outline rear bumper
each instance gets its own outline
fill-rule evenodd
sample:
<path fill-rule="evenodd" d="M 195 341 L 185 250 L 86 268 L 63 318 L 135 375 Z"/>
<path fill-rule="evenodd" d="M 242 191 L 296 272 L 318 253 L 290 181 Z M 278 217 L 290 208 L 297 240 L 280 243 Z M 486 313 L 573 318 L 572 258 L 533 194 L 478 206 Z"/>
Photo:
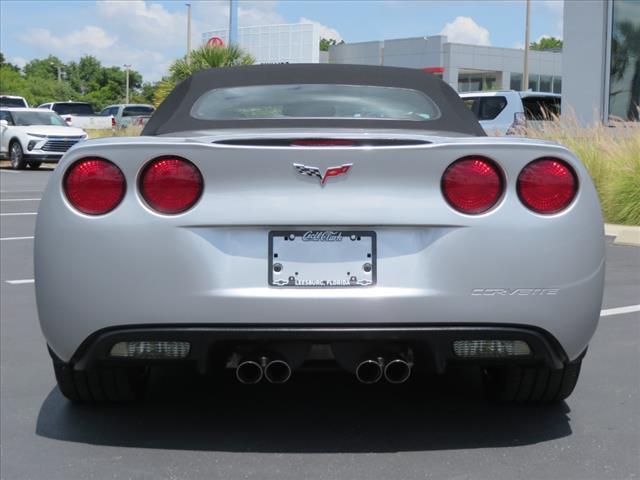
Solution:
<path fill-rule="evenodd" d="M 494 325 L 356 325 L 350 326 L 336 325 L 308 326 L 262 325 L 235 326 L 231 325 L 146 325 L 108 328 L 94 333 L 85 340 L 74 354 L 68 364 L 78 370 L 88 369 L 101 364 L 166 364 L 172 362 L 189 362 L 197 364 L 199 370 L 206 371 L 215 357 L 233 352 L 237 345 L 255 345 L 256 349 L 267 348 L 271 344 L 294 343 L 310 345 L 331 345 L 356 342 L 370 344 L 375 351 L 376 345 L 395 343 L 411 347 L 418 358 L 436 372 L 442 373 L 451 362 L 472 365 L 523 364 L 543 364 L 551 368 L 560 368 L 570 360 L 559 342 L 549 332 L 533 327 Z M 115 344 L 124 341 L 177 341 L 190 343 L 189 355 L 183 359 L 126 359 L 110 357 L 110 351 Z M 520 340 L 526 342 L 531 350 L 531 355 L 496 358 L 473 357 L 463 358 L 456 355 L 453 348 L 453 342 L 459 340 Z"/>

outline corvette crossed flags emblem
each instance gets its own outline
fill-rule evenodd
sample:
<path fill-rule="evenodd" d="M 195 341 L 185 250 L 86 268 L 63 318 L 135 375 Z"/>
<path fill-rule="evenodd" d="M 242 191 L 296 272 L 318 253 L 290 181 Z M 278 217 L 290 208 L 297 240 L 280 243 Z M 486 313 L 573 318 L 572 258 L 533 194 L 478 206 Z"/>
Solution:
<path fill-rule="evenodd" d="M 298 174 L 314 177 L 319 179 L 321 185 L 325 185 L 325 184 L 329 178 L 346 174 L 350 170 L 353 165 L 352 163 L 344 164 L 340 166 L 330 167 L 322 174 L 320 169 L 316 167 L 306 166 L 306 165 L 294 163 L 293 165 Z"/>

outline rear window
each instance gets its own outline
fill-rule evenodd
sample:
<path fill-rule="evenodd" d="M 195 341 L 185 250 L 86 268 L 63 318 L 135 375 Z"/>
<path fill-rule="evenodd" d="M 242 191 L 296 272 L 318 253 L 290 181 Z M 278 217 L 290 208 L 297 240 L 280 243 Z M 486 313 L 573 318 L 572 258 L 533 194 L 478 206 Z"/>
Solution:
<path fill-rule="evenodd" d="M 24 99 L 20 98 L 0 97 L 0 106 L 5 107 L 27 107 L 27 105 Z"/>
<path fill-rule="evenodd" d="M 464 103 L 476 116 L 480 120 L 493 120 L 500 114 L 507 104 L 507 99 L 502 96 L 493 96 L 491 97 L 466 97 L 462 99 Z"/>
<path fill-rule="evenodd" d="M 63 119 L 57 114 L 55 112 L 42 110 L 44 111 L 13 111 L 12 114 L 15 126 L 47 125 L 52 126 L 67 126 Z"/>
<path fill-rule="evenodd" d="M 61 115 L 94 115 L 94 112 L 90 104 L 84 103 L 59 103 L 53 105 L 53 110 Z"/>
<path fill-rule="evenodd" d="M 435 102 L 423 93 L 416 90 L 402 88 L 359 85 L 315 84 L 292 84 L 288 85 L 272 85 L 248 86 L 214 89 L 203 94 L 194 104 L 191 110 L 191 117 L 201 120 L 288 119 L 298 118 L 375 119 L 421 121 L 428 121 L 440 117 L 440 112 Z"/>
<path fill-rule="evenodd" d="M 130 107 L 125 107 L 122 116 L 125 117 L 136 116 L 147 115 L 151 115 L 154 111 L 154 107 L 140 106 L 134 106 Z"/>
<path fill-rule="evenodd" d="M 541 97 L 529 96 L 522 99 L 526 120 L 552 120 L 555 116 L 559 116 L 561 112 L 561 99 L 556 97 Z"/>

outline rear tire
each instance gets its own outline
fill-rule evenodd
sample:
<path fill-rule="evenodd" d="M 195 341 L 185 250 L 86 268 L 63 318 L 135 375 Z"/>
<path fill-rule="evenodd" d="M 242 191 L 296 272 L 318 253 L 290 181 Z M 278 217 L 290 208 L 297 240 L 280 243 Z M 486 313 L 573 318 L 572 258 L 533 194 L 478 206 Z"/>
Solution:
<path fill-rule="evenodd" d="M 551 369 L 547 367 L 512 366 L 487 368 L 485 372 L 486 386 L 489 393 L 495 400 L 507 403 L 531 404 L 540 403 L 556 403 L 564 400 L 571 395 L 577 383 L 581 367 L 582 357 L 566 365 L 561 369 Z"/>
<path fill-rule="evenodd" d="M 147 382 L 147 373 L 145 368 L 103 367 L 85 371 L 75 371 L 67 365 L 54 360 L 53 365 L 57 383 L 60 391 L 66 398 L 74 402 L 83 403 L 118 403 L 135 401 L 141 397 Z"/>

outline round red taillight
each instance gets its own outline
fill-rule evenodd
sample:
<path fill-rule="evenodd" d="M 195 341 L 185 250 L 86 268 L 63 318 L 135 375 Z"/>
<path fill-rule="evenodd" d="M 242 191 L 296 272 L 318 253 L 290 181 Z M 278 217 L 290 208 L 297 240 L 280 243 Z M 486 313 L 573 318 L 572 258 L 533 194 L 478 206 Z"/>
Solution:
<path fill-rule="evenodd" d="M 100 215 L 105 214 L 117 207 L 125 195 L 126 185 L 124 176 L 120 169 L 113 163 L 101 158 L 84 158 L 73 164 L 66 173 L 63 184 L 65 194 L 72 206 L 83 213 L 91 215 Z"/>
<path fill-rule="evenodd" d="M 573 200 L 577 191 L 577 181 L 574 170 L 563 161 L 553 158 L 541 158 L 530 163 L 521 171 L 517 183 L 517 189 L 519 197 L 524 205 L 536 213 L 547 214 L 556 213 L 566 208 Z"/>
<path fill-rule="evenodd" d="M 195 165 L 185 159 L 177 157 L 161 157 L 152 161 L 144 168 L 140 180 L 140 193 L 149 206 L 160 213 L 169 214 L 176 214 L 184 212 L 193 206 L 200 198 L 203 188 L 203 181 L 201 173 Z"/>
<path fill-rule="evenodd" d="M 465 214 L 480 214 L 492 208 L 499 200 L 503 192 L 503 178 L 497 166 L 491 161 L 482 157 L 465 157 L 451 164 L 446 170 L 442 179 L 442 189 L 444 197 L 452 207 Z"/>

